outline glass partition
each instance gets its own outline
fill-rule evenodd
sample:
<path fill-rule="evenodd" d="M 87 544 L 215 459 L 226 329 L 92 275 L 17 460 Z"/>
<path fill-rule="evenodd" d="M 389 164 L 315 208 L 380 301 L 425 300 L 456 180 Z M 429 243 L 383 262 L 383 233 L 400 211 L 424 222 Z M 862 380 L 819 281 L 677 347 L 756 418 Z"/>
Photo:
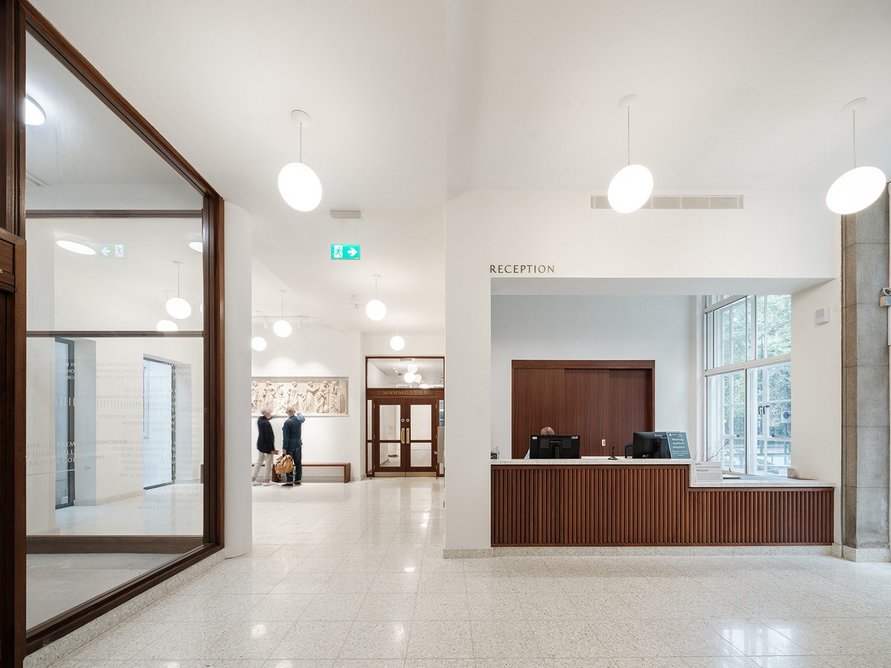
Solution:
<path fill-rule="evenodd" d="M 26 488 L 27 560 L 27 628 L 32 630 L 77 606 L 171 562 L 204 543 L 205 372 L 203 222 L 204 197 L 36 39 L 26 39 L 26 93 L 40 108 L 43 122 L 27 125 L 26 144 L 27 333 Z"/>
<path fill-rule="evenodd" d="M 444 388 L 444 360 L 440 357 L 381 357 L 381 358 L 367 358 L 366 380 L 368 389 L 381 389 L 394 388 L 415 389 Z"/>

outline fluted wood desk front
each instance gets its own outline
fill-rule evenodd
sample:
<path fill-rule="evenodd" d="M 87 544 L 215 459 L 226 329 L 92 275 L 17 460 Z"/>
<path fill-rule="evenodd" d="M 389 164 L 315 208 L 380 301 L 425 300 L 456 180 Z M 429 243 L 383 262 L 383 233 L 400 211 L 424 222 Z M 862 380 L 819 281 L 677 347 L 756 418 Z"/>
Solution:
<path fill-rule="evenodd" d="M 833 487 L 819 484 L 721 485 L 710 487 L 690 487 L 688 463 L 671 463 L 667 460 L 620 460 L 611 462 L 510 460 L 505 462 L 492 461 L 492 546 L 661 546 L 724 545 L 826 545 L 832 543 L 833 520 Z"/>

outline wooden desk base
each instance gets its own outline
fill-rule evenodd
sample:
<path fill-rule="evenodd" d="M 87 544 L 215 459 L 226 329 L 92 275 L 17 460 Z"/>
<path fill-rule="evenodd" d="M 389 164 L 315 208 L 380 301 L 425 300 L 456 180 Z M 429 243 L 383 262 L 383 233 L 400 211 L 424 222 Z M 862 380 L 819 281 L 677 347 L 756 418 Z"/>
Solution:
<path fill-rule="evenodd" d="M 687 464 L 638 466 L 592 465 L 492 466 L 492 546 L 609 546 L 830 545 L 833 538 L 833 488 L 690 488 Z"/>

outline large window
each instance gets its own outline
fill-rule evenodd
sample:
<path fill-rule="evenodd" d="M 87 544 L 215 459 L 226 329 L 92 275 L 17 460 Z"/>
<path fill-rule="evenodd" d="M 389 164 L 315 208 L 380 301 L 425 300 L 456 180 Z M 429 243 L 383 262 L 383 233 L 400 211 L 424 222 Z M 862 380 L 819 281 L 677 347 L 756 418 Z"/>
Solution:
<path fill-rule="evenodd" d="M 738 296 L 715 295 L 705 298 L 704 309 L 706 344 L 705 364 L 707 441 L 709 457 L 721 459 L 725 470 L 739 473 L 784 475 L 791 462 L 791 299 L 790 295 Z"/>

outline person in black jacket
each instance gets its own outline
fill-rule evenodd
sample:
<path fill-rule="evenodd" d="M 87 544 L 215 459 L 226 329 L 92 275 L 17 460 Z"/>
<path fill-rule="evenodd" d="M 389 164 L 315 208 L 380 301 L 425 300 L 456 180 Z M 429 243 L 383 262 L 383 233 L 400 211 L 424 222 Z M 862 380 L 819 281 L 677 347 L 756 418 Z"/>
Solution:
<path fill-rule="evenodd" d="M 294 406 L 286 409 L 289 416 L 285 421 L 282 428 L 283 434 L 283 450 L 293 458 L 295 467 L 292 472 L 286 474 L 286 481 L 284 486 L 300 485 L 302 476 L 302 425 L 305 419 L 302 413 L 296 412 Z"/>
<path fill-rule="evenodd" d="M 269 419 L 272 414 L 270 408 L 263 408 L 257 422 L 258 430 L 258 437 L 256 445 L 258 452 L 257 460 L 254 466 L 252 477 L 252 482 L 255 486 L 261 484 L 257 480 L 261 467 L 265 466 L 265 479 L 263 485 L 270 485 L 273 467 L 273 458 L 276 453 L 274 446 L 274 433 Z"/>

